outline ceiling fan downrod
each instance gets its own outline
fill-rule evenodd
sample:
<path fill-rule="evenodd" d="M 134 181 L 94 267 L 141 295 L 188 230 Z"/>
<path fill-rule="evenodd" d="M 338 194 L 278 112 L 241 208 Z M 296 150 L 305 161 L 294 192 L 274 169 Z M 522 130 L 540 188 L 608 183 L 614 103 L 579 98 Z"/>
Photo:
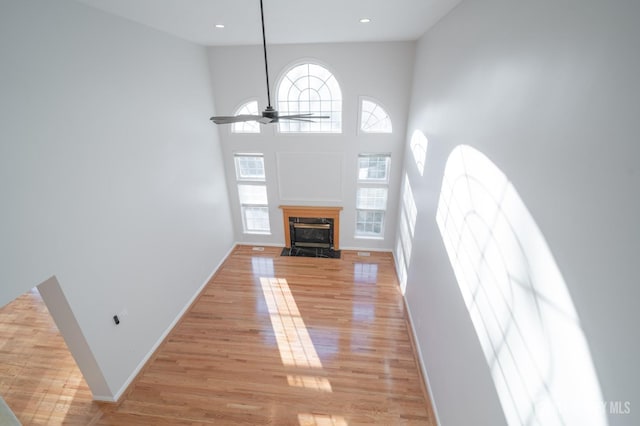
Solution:
<path fill-rule="evenodd" d="M 277 113 L 271 105 L 269 76 L 267 56 L 266 40 L 265 31 L 264 15 L 263 8 L 263 0 L 260 0 L 261 22 L 262 27 L 263 49 L 264 56 L 265 70 L 267 90 L 267 96 L 268 100 L 267 107 L 265 112 L 269 112 L 273 111 L 275 113 L 275 117 L 268 117 L 271 118 L 277 118 Z"/>
<path fill-rule="evenodd" d="M 265 73 L 267 88 L 267 108 L 259 115 L 243 114 L 232 116 L 214 116 L 210 118 L 215 124 L 230 124 L 242 122 L 255 121 L 263 124 L 276 123 L 284 119 L 293 121 L 314 123 L 313 119 L 329 119 L 331 116 L 316 116 L 312 113 L 302 113 L 285 115 L 281 116 L 271 105 L 270 88 L 266 41 L 264 16 L 263 5 L 263 0 L 260 0 L 260 5 L 262 32 Z"/>

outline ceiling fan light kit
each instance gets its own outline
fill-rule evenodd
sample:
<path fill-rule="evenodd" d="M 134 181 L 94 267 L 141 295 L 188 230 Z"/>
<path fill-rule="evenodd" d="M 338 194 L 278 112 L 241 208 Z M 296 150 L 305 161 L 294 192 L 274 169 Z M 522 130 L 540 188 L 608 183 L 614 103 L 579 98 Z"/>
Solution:
<path fill-rule="evenodd" d="M 263 1 L 260 0 L 260 6 L 262 30 L 262 35 L 264 58 L 267 93 L 267 106 L 261 115 L 247 115 L 225 116 L 214 116 L 210 118 L 215 124 L 230 124 L 239 122 L 256 121 L 262 124 L 276 123 L 281 120 L 289 120 L 305 122 L 314 122 L 314 119 L 329 119 L 329 116 L 316 116 L 312 113 L 308 113 L 280 116 L 277 110 L 272 107 L 271 103 L 269 77 L 265 31 L 263 5 Z"/>

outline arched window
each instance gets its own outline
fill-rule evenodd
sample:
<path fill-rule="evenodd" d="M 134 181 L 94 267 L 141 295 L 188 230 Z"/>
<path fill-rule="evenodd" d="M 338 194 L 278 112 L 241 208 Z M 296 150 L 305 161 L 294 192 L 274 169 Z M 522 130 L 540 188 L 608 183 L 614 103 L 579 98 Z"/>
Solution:
<path fill-rule="evenodd" d="M 488 158 L 473 148 L 463 145 L 453 150 L 446 164 L 436 219 L 463 298 L 483 351 L 508 424 L 513 425 L 582 425 L 605 426 L 607 422 L 602 404 L 602 396 L 589 349 L 568 289 L 542 234 L 521 198 L 507 178 Z"/>
<path fill-rule="evenodd" d="M 241 122 L 233 123 L 231 129 L 232 133 L 260 133 L 260 124 L 255 121 L 249 121 L 245 122 Z M 234 115 L 260 115 L 258 111 L 258 104 L 257 100 L 253 100 L 245 103 L 238 108 Z"/>
<path fill-rule="evenodd" d="M 388 113 L 375 101 L 368 99 L 362 99 L 360 114 L 361 119 L 360 126 L 361 131 L 368 133 L 392 133 L 392 124 Z"/>
<path fill-rule="evenodd" d="M 279 83 L 277 102 L 277 108 L 280 115 L 310 113 L 331 117 L 327 119 L 315 119 L 314 122 L 286 120 L 279 121 L 279 132 L 288 132 L 335 133 L 341 133 L 341 122 L 342 98 L 340 86 L 332 73 L 320 65 L 309 63 L 293 66 L 284 76 Z"/>

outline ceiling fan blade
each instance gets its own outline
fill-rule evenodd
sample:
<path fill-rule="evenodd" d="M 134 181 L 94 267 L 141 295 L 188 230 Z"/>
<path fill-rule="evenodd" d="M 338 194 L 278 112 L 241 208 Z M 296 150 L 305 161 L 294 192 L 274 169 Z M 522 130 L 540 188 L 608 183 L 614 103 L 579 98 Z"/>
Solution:
<path fill-rule="evenodd" d="M 288 120 L 292 121 L 303 122 L 316 123 L 316 121 L 309 119 L 305 118 L 287 117 L 281 117 L 280 120 Z"/>
<path fill-rule="evenodd" d="M 332 117 L 328 116 L 317 116 L 312 113 L 304 113 L 302 114 L 295 114 L 291 115 L 279 116 L 280 119 L 299 119 L 303 118 L 312 119 L 328 119 Z"/>
<path fill-rule="evenodd" d="M 265 124 L 271 123 L 272 119 L 268 118 L 258 115 L 239 115 L 235 116 L 215 116 L 210 119 L 216 124 L 230 124 L 239 122 L 256 121 Z"/>

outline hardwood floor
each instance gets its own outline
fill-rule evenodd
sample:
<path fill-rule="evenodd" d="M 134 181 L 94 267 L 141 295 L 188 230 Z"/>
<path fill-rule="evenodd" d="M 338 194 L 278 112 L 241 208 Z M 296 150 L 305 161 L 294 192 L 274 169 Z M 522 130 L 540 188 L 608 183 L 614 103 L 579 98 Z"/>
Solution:
<path fill-rule="evenodd" d="M 88 419 L 99 413 L 99 405 L 92 403 L 92 395 L 65 343 L 38 292 L 34 289 L 20 297 L 0 310 L 0 394 L 15 413 L 23 425 L 87 424 Z"/>
<path fill-rule="evenodd" d="M 348 426 L 370 424 L 393 425 L 436 425 L 423 388 L 410 340 L 403 305 L 390 253 L 373 253 L 368 257 L 359 257 L 356 252 L 344 251 L 341 260 L 281 257 L 279 248 L 266 247 L 263 251 L 254 251 L 248 246 L 237 246 L 215 276 L 153 356 L 118 405 L 93 403 L 83 380 L 78 381 L 79 372 L 62 374 L 71 380 L 55 379 L 57 368 L 49 367 L 61 355 L 60 342 L 51 347 L 49 341 L 37 335 L 26 314 L 11 306 L 0 311 L 2 348 L 0 352 L 0 393 L 24 424 L 173 425 L 325 425 Z M 42 362 L 33 379 L 24 379 L 20 368 L 10 367 L 24 357 L 7 355 L 12 339 L 31 333 L 33 352 L 49 353 L 50 360 Z M 18 386 L 20 379 L 33 383 L 27 387 Z M 38 327 L 52 328 L 37 318 Z M 8 316 L 14 315 L 15 328 Z M 57 403 L 64 394 L 64 404 Z"/>

